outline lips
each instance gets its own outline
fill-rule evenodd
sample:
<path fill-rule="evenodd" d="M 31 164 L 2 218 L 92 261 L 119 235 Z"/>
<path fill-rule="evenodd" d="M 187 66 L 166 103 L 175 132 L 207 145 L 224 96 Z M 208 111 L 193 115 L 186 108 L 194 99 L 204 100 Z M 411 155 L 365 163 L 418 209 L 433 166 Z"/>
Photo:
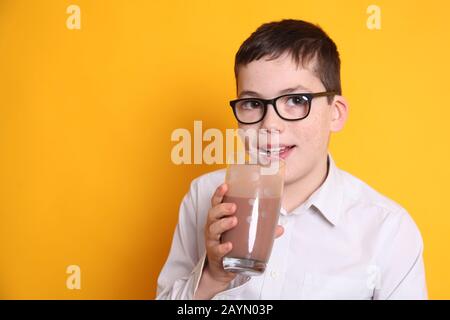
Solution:
<path fill-rule="evenodd" d="M 279 157 L 283 159 L 285 159 L 296 146 L 297 145 L 292 145 L 280 144 L 276 146 L 274 146 L 268 145 L 263 147 L 262 145 L 259 149 L 258 149 L 260 153 L 264 155 L 264 156 L 273 157 Z"/>

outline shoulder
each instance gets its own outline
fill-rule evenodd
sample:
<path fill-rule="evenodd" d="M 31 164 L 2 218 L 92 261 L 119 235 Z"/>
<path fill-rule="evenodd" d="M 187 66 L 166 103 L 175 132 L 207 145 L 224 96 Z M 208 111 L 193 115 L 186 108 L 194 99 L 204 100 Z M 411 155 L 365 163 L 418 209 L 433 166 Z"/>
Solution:
<path fill-rule="evenodd" d="M 225 179 L 226 169 L 220 169 L 203 174 L 193 179 L 190 186 L 190 192 L 194 192 L 202 195 L 200 196 L 205 196 L 209 194 L 212 196 L 215 190 L 220 184 L 224 182 Z"/>
<path fill-rule="evenodd" d="M 195 178 L 191 181 L 189 190 L 184 196 L 181 202 L 179 212 L 179 223 L 181 226 L 190 225 L 195 226 L 198 228 L 202 228 L 205 224 L 207 213 L 211 206 L 211 198 L 217 187 L 225 180 L 225 169 L 209 172 Z M 202 236 L 199 232 L 199 238 Z"/>
<path fill-rule="evenodd" d="M 406 241 L 411 241 L 411 244 L 416 243 L 418 247 L 422 245 L 422 238 L 419 230 L 415 222 L 408 211 L 400 204 L 375 189 L 360 179 L 349 173 L 343 170 L 338 169 L 338 171 L 343 189 L 343 212 L 344 218 L 353 221 L 357 220 L 365 224 L 367 228 L 374 229 L 385 237 L 392 239 L 396 237 L 401 237 Z"/>
<path fill-rule="evenodd" d="M 371 207 L 376 207 L 385 212 L 394 212 L 404 210 L 404 209 L 400 204 L 389 198 L 360 179 L 346 171 L 338 169 L 338 173 L 340 177 L 340 181 L 342 185 L 344 192 L 344 196 L 349 203 L 355 203 L 366 206 Z"/>
<path fill-rule="evenodd" d="M 195 215 L 202 216 L 209 210 L 211 198 L 218 186 L 224 182 L 226 170 L 221 168 L 220 170 L 212 171 L 201 175 L 195 178 L 191 181 L 189 190 L 184 197 L 183 204 L 190 204 L 186 205 L 191 211 L 195 211 Z"/>

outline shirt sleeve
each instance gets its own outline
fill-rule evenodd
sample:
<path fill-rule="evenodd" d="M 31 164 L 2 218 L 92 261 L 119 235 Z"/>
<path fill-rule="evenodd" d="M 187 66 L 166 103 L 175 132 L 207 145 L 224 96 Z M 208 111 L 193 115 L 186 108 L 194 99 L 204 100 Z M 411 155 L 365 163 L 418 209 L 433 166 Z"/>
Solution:
<path fill-rule="evenodd" d="M 198 286 L 205 260 L 206 253 L 200 256 L 197 243 L 198 226 L 197 225 L 197 217 L 196 188 L 193 182 L 189 191 L 185 196 L 180 206 L 178 223 L 175 230 L 169 255 L 162 269 L 158 278 L 157 285 L 156 299 L 179 299 L 188 300 L 193 299 L 194 293 Z"/>
<path fill-rule="evenodd" d="M 175 230 L 169 255 L 162 269 L 158 278 L 157 285 L 156 299 L 177 300 L 192 300 L 199 285 L 206 259 L 206 250 L 203 239 L 204 219 L 199 218 L 204 214 L 205 216 L 208 212 L 199 212 L 208 209 L 205 204 L 209 203 L 211 195 L 207 192 L 201 194 L 199 187 L 198 181 L 194 180 L 191 185 L 189 192 L 184 197 L 180 206 L 178 223 Z M 215 295 L 211 300 L 217 300 L 228 299 L 235 296 L 239 297 L 241 292 L 250 278 L 246 276 L 242 276 L 238 275 L 230 284 L 226 290 Z M 203 205 L 200 205 L 199 201 L 204 201 Z"/>
<path fill-rule="evenodd" d="M 387 238 L 382 248 L 383 254 L 383 258 L 381 262 L 381 273 L 380 286 L 374 291 L 374 299 L 406 299 L 411 300 L 428 299 L 423 258 L 423 240 L 419 230 L 409 214 L 403 209 L 397 222 L 395 222 L 389 232 L 391 236 Z"/>

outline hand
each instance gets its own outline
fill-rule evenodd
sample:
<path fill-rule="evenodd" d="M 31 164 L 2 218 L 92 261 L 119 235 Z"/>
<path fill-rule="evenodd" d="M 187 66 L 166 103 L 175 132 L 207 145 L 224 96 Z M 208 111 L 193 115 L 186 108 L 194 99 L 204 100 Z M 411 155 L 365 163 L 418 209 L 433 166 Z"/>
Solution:
<path fill-rule="evenodd" d="M 232 203 L 222 203 L 223 197 L 228 189 L 227 183 L 222 183 L 216 190 L 211 199 L 211 209 L 209 210 L 205 227 L 205 241 L 207 256 L 207 263 L 205 269 L 211 278 L 220 283 L 227 284 L 235 278 L 236 274 L 231 272 L 225 271 L 222 264 L 223 257 L 232 250 L 232 243 L 230 242 L 220 243 L 221 234 L 237 225 L 237 218 L 234 214 L 236 210 L 236 204 Z M 278 225 L 275 231 L 275 239 L 282 235 L 284 231 L 283 227 Z"/>

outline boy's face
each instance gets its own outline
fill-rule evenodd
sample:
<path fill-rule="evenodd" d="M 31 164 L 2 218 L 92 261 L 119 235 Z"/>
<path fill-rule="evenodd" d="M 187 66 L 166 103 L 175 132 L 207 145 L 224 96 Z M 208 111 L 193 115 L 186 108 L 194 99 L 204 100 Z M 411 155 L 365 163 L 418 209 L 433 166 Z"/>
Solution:
<path fill-rule="evenodd" d="M 328 104 L 327 97 L 317 97 L 313 98 L 309 115 L 304 119 L 296 121 L 287 121 L 280 118 L 276 113 L 272 105 L 269 105 L 264 119 L 258 123 L 249 125 L 239 124 L 239 128 L 246 129 L 263 129 L 279 131 L 279 144 L 293 147 L 282 155 L 286 163 L 286 184 L 290 184 L 303 178 L 316 169 L 326 159 L 330 132 L 340 130 L 345 122 L 347 111 L 347 105 L 342 96 L 335 96 L 332 103 Z M 274 60 L 267 61 L 264 57 L 239 68 L 237 83 L 238 98 L 247 98 L 254 97 L 270 99 L 286 93 L 311 93 L 322 92 L 326 90 L 320 79 L 310 70 L 310 66 L 302 67 L 301 64 L 297 67 L 296 63 L 291 59 L 290 55 L 285 54 Z M 293 89 L 292 91 L 286 92 L 286 89 Z M 255 93 L 245 93 L 250 90 Z"/>

